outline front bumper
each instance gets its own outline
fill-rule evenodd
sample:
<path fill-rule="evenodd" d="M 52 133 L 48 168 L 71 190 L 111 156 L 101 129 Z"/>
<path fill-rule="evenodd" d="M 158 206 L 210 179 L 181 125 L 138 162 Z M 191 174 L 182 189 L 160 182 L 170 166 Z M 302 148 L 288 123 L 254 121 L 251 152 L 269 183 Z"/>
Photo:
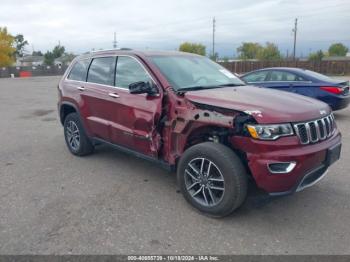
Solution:
<path fill-rule="evenodd" d="M 341 135 L 337 129 L 332 136 L 326 140 L 315 144 L 307 145 L 301 145 L 298 138 L 295 136 L 281 138 L 275 141 L 265 141 L 257 140 L 247 137 L 232 137 L 231 142 L 234 147 L 246 153 L 247 160 L 247 164 L 254 179 L 258 187 L 266 191 L 271 195 L 284 195 L 293 193 L 299 191 L 316 183 L 323 177 L 331 163 L 327 159 L 327 152 L 329 148 L 333 148 L 337 145 L 341 144 Z M 296 164 L 292 171 L 285 173 L 273 173 L 268 169 L 269 164 L 277 162 L 295 162 Z"/>

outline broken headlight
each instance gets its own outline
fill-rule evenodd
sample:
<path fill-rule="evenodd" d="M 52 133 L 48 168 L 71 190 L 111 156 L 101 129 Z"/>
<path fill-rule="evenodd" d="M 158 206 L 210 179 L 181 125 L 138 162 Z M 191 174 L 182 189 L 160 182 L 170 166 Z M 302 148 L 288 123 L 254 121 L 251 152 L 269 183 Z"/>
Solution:
<path fill-rule="evenodd" d="M 263 140 L 275 140 L 283 136 L 289 136 L 294 134 L 294 132 L 291 124 L 287 123 L 289 124 L 281 124 L 261 125 L 246 125 L 248 131 L 253 138 Z"/>

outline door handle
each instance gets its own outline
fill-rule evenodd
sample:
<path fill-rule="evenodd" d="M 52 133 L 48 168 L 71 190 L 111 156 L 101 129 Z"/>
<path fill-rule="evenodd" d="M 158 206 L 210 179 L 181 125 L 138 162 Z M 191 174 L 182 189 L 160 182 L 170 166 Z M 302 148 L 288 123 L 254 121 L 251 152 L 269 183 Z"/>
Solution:
<path fill-rule="evenodd" d="M 86 89 L 82 86 L 78 86 L 77 89 L 81 91 L 84 91 Z"/>
<path fill-rule="evenodd" d="M 120 96 L 118 94 L 114 93 L 108 93 L 109 96 L 115 98 L 119 98 Z"/>

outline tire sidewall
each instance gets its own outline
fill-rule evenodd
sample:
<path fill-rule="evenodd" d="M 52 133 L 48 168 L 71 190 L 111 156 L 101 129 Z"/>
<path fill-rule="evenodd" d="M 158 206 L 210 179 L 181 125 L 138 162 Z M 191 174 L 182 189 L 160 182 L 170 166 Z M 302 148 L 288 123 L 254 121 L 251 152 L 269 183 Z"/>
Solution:
<path fill-rule="evenodd" d="M 245 170 L 238 157 L 232 150 L 222 144 L 212 145 L 216 143 L 209 142 L 196 145 L 186 150 L 179 162 L 177 173 L 178 182 L 185 199 L 189 202 L 196 208 L 212 216 L 218 216 L 218 217 L 226 215 L 230 213 L 240 205 L 239 194 L 242 189 L 237 187 L 240 183 L 238 175 L 247 175 L 243 174 L 236 174 Z M 195 158 L 201 158 L 201 157 L 205 158 L 213 162 L 218 167 L 224 178 L 224 185 L 225 189 L 224 194 L 221 200 L 217 205 L 209 207 L 204 206 L 194 200 L 187 190 L 185 183 L 185 170 L 189 162 Z M 207 150 L 210 148 L 206 148 L 206 144 L 210 144 L 212 149 L 217 148 L 229 155 L 222 159 L 216 150 Z M 236 158 L 235 161 L 229 162 L 228 161 L 231 157 Z M 243 190 L 247 190 L 243 188 Z"/>

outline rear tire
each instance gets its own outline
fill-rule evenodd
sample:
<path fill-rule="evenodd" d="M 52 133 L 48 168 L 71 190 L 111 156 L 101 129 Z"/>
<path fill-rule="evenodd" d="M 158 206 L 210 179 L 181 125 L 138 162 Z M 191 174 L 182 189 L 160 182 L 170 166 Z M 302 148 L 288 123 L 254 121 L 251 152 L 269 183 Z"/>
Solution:
<path fill-rule="evenodd" d="M 247 173 L 240 159 L 233 150 L 222 144 L 210 142 L 205 142 L 191 147 L 185 151 L 179 162 L 177 172 L 178 182 L 181 190 L 186 200 L 197 209 L 211 216 L 218 217 L 223 217 L 229 215 L 243 203 L 246 197 L 247 191 Z"/>
<path fill-rule="evenodd" d="M 83 127 L 78 114 L 76 113 L 71 113 L 66 116 L 66 117 L 64 121 L 64 133 L 65 139 L 67 146 L 71 153 L 78 156 L 82 156 L 90 154 L 94 151 L 94 147 L 86 133 Z"/>

